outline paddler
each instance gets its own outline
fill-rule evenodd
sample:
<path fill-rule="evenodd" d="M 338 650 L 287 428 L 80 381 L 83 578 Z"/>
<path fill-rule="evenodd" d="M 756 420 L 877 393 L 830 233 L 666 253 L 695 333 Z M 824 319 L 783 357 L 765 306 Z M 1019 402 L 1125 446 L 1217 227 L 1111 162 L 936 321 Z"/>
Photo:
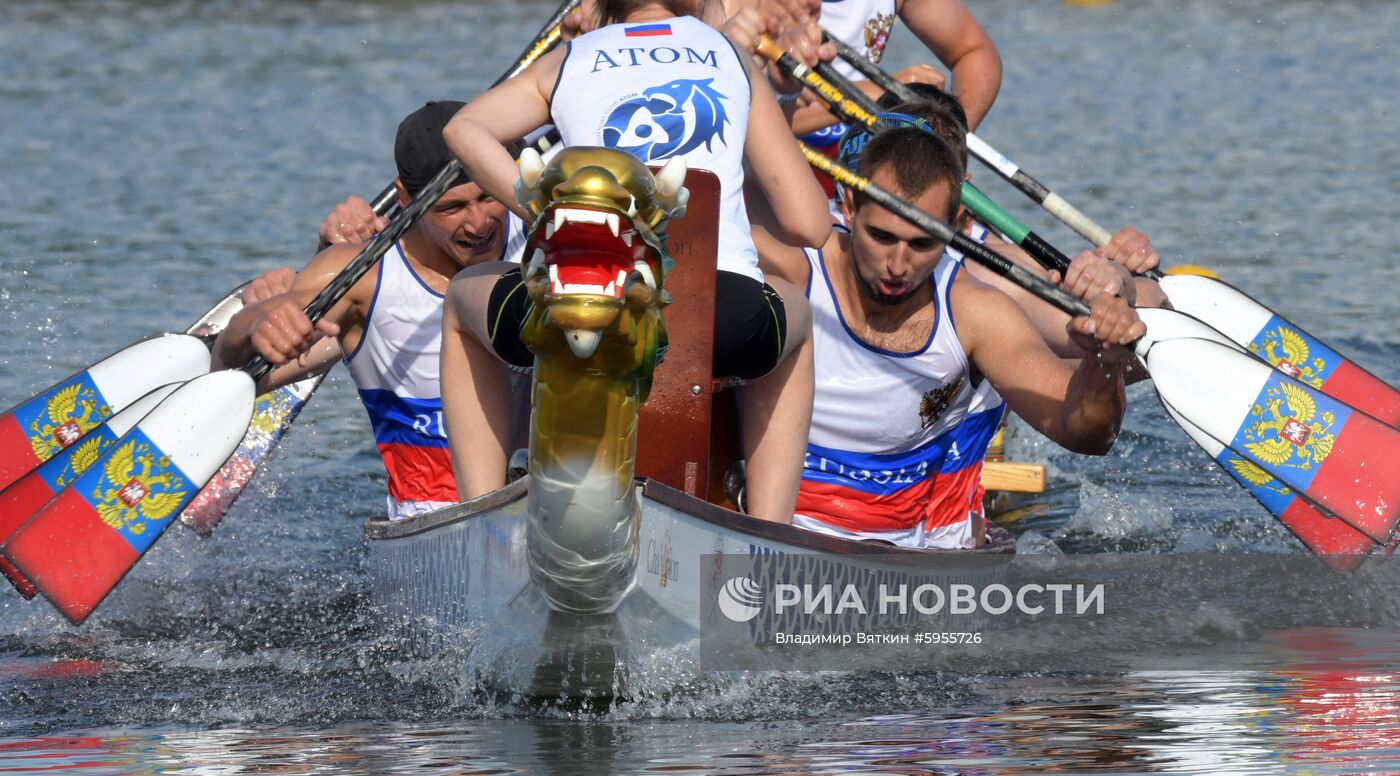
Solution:
<path fill-rule="evenodd" d="M 791 521 L 812 402 L 810 318 L 802 290 L 760 271 L 744 205 L 744 186 L 765 196 L 782 239 L 797 245 L 822 245 L 830 232 L 822 194 L 799 151 L 769 84 L 751 59 L 754 31 L 778 34 L 753 9 L 745 9 L 724 25 L 734 41 L 697 18 L 708 4 L 691 0 L 604 0 L 597 4 L 599 28 L 544 57 L 528 70 L 470 102 L 447 127 L 447 143 L 488 193 L 511 202 L 518 169 L 504 146 L 551 120 L 568 145 L 608 146 L 627 150 L 652 165 L 680 155 L 692 167 L 714 171 L 720 178 L 719 267 L 716 301 L 726 312 L 716 318 L 714 374 L 747 379 L 742 408 L 742 441 L 752 477 L 749 486 L 749 514 L 768 521 Z M 461 498 L 473 498 L 502 486 L 506 443 L 500 431 L 493 439 L 482 435 L 504 411 L 506 364 L 529 365 L 533 358 L 517 336 L 526 305 L 519 268 L 494 263 L 470 268 L 453 280 L 448 293 L 443 356 L 444 404 Z M 797 84 L 778 76 L 779 89 L 796 90 Z M 647 90 L 666 94 L 666 100 L 646 98 Z M 648 112 L 665 110 L 664 122 Z"/>
<path fill-rule="evenodd" d="M 764 258 L 797 284 L 810 284 L 817 379 L 813 417 L 794 524 L 806 529 L 847 538 L 879 540 L 910 547 L 967 548 L 977 545 L 981 518 L 980 455 L 1001 417 L 1001 409 L 977 404 L 980 387 L 988 383 L 1027 424 L 1072 452 L 1100 455 L 1111 449 L 1125 412 L 1124 373 L 1133 351 L 1126 346 L 1146 330 L 1125 299 L 1102 292 L 1091 297 L 1092 316 L 1068 321 L 1067 334 L 1087 355 L 1072 366 L 1053 352 L 1015 300 L 968 275 L 944 244 L 848 189 L 841 202 L 850 231 L 836 230 L 820 251 L 792 249 L 764 240 Z M 953 222 L 959 207 L 964 165 L 946 145 L 921 128 L 890 129 L 869 140 L 859 158 L 858 172 L 929 213 Z"/>
<path fill-rule="evenodd" d="M 293 280 L 289 268 L 262 276 L 255 294 L 265 299 L 236 314 L 215 345 L 215 358 L 224 364 L 240 365 L 257 352 L 277 366 L 259 385 L 263 391 L 328 370 L 338 358 L 344 360 L 367 411 L 388 477 L 387 511 L 389 519 L 402 519 L 457 502 L 457 492 L 443 423 L 439 369 L 442 323 L 442 299 L 451 277 L 467 265 L 518 259 L 524 243 L 523 225 L 465 175 L 444 194 L 382 259 L 376 271 L 369 272 L 313 327 L 303 308 L 357 254 L 361 244 L 342 240 L 369 237 L 376 225 L 367 204 L 361 211 L 353 200 L 340 204 L 320 230 L 323 238 L 334 244 L 314 257 Z M 430 102 L 405 118 L 398 127 L 394 147 L 399 201 L 405 205 L 451 158 L 441 133 L 463 102 Z"/>

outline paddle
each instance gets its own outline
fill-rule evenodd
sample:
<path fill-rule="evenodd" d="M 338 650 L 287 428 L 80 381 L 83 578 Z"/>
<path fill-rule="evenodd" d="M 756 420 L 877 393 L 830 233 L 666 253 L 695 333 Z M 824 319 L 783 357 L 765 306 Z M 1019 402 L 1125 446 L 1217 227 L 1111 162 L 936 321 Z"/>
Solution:
<path fill-rule="evenodd" d="M 65 379 L 0 415 L 0 488 L 7 487 L 86 435 L 119 411 L 160 385 L 187 380 L 209 371 L 210 355 L 207 345 L 198 337 L 185 334 L 165 334 L 140 341 Z"/>
<path fill-rule="evenodd" d="M 323 376 L 317 376 L 279 389 L 260 397 L 253 424 L 239 448 L 181 515 L 181 521 L 204 536 L 209 536 L 256 471 L 261 461 L 277 443 L 315 390 Z M 535 41 L 523 51 L 510 71 L 497 79 L 496 83 L 517 74 L 551 48 L 560 38 L 560 24 L 564 16 L 578 4 L 578 0 L 572 0 L 563 5 L 552 17 Z M 392 181 L 369 203 L 376 215 L 387 216 L 397 204 L 398 194 Z M 330 244 L 323 241 L 319 248 L 323 249 Z M 0 532 L 0 542 L 8 534 Z M 0 557 L 0 571 L 5 566 Z"/>
<path fill-rule="evenodd" d="M 259 355 L 239 370 L 222 370 L 199 376 L 176 389 L 22 527 L 0 549 L 2 555 L 74 624 L 81 624 L 149 548 L 198 490 L 211 480 L 246 435 L 254 407 L 257 383 L 272 367 Z M 313 322 L 320 320 L 457 179 L 462 167 L 454 158 L 313 298 L 304 311 Z M 522 57 L 537 57 L 549 47 L 538 40 L 557 41 L 560 21 L 578 0 L 567 0 Z"/>
<path fill-rule="evenodd" d="M 68 483 L 84 471 L 158 402 L 150 399 L 167 396 L 178 383 L 197 375 L 188 374 L 150 393 L 91 428 L 77 438 L 65 439 L 68 445 L 9 484 L 0 486 L 0 543 L 6 539 Z M 240 494 L 264 458 L 280 440 L 323 378 L 318 375 L 261 395 L 254 414 L 255 420 L 239 448 L 182 514 L 180 520 L 206 536 Z M 207 344 L 223 324 L 241 305 L 242 287 L 233 291 L 186 331 Z M 0 557 L 0 570 L 24 597 L 32 599 L 36 588 Z M 373 200 L 372 208 L 382 216 L 396 204 L 392 185 Z M 133 360 L 123 375 L 148 382 L 159 377 L 148 374 Z M 20 467 L 12 461 L 11 472 Z M 207 364 L 199 373 L 208 372 Z"/>
<path fill-rule="evenodd" d="M 1400 427 L 1400 392 L 1364 368 L 1239 289 L 1219 279 L 1197 275 L 1165 274 L 1155 269 L 1144 274 L 1158 282 L 1175 309 L 1199 318 L 1288 375 L 1363 411 L 1393 427 Z M 1099 248 L 1107 244 L 1112 235 L 1040 183 L 971 131 L 967 133 L 967 145 L 970 152 L 1017 188 Z M 906 100 L 918 100 L 917 94 L 831 35 L 826 36 L 843 59 L 880 86 Z"/>
<path fill-rule="evenodd" d="M 1400 432 L 1274 369 L 1254 357 L 1219 341 L 1220 335 L 1195 318 L 1170 310 L 1140 310 L 1150 332 L 1135 345 L 1137 354 L 1172 417 L 1182 422 L 1192 438 L 1213 443 L 1207 449 L 1217 461 L 1226 452 L 1248 465 L 1246 481 L 1272 482 L 1287 489 L 1323 515 L 1335 515 L 1375 543 L 1388 541 L 1400 516 Z M 804 146 L 804 154 L 813 166 L 1017 284 L 1072 316 L 1089 315 L 1088 305 L 1054 285 L 961 234 L 876 185 Z"/>

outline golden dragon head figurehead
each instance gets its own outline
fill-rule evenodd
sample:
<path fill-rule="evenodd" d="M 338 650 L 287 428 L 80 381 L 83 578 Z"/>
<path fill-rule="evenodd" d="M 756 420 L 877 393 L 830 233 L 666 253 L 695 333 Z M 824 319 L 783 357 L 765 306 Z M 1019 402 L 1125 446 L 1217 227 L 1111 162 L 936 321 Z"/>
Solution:
<path fill-rule="evenodd" d="M 683 215 L 689 192 L 682 185 L 687 168 L 683 159 L 674 158 L 656 175 L 632 154 L 601 147 L 565 148 L 546 165 L 538 154 L 529 149 L 521 155 L 517 198 L 536 218 L 531 233 L 523 275 L 534 309 L 522 330 L 522 339 L 540 356 L 562 341 L 578 359 L 590 359 L 603 348 L 610 354 L 603 360 L 624 372 L 655 361 L 656 349 L 666 341 L 659 311 L 669 300 L 661 286 L 670 263 L 660 237 L 668 220 Z"/>

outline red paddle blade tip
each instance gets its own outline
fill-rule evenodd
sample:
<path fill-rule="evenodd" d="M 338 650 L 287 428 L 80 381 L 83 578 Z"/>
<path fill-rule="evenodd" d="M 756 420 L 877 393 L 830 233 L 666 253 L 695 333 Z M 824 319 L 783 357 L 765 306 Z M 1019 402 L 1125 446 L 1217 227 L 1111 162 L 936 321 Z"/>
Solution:
<path fill-rule="evenodd" d="M 144 553 L 194 495 L 197 487 L 139 428 L 128 434 L 101 460 L 74 482 L 12 536 L 0 552 L 74 624 L 81 624 Z"/>

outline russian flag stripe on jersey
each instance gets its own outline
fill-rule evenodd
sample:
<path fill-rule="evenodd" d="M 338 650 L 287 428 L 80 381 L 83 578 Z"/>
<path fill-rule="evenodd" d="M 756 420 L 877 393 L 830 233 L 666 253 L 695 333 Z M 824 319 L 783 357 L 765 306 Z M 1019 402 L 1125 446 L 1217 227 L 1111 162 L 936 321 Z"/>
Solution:
<path fill-rule="evenodd" d="M 672 34 L 670 25 L 665 23 L 652 24 L 635 26 L 625 28 L 625 37 L 644 37 L 667 36 Z"/>
<path fill-rule="evenodd" d="M 979 505 L 981 496 L 980 479 L 982 459 L 1003 415 L 1000 407 L 971 415 L 943 435 L 912 451 L 894 454 L 862 454 L 809 445 L 798 500 L 797 512 L 849 530 L 905 530 L 921 522 L 931 529 L 965 520 L 969 511 Z"/>
<path fill-rule="evenodd" d="M 440 399 L 423 399 L 400 396 L 391 391 L 382 389 L 366 389 L 359 392 L 370 418 L 377 445 L 397 445 L 446 448 L 448 444 L 442 421 L 442 404 Z"/>
<path fill-rule="evenodd" d="M 442 502 L 456 502 L 458 498 L 452 467 L 450 452 L 448 448 L 391 444 L 380 444 L 378 448 L 389 476 L 388 491 L 396 501 Z"/>

